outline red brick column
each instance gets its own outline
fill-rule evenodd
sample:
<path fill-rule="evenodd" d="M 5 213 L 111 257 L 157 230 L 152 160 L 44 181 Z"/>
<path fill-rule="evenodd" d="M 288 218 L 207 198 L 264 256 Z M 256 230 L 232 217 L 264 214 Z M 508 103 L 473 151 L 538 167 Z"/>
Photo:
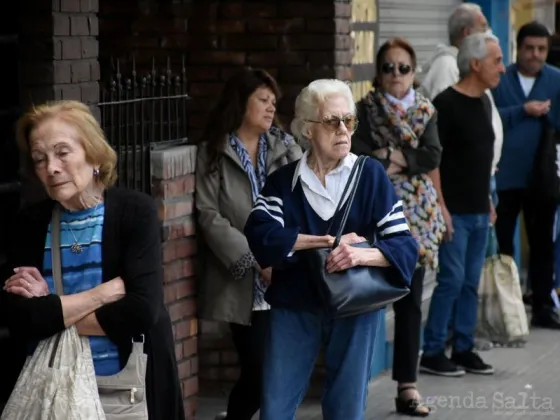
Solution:
<path fill-rule="evenodd" d="M 163 237 L 164 285 L 165 302 L 171 318 L 175 340 L 175 350 L 183 393 L 186 414 L 188 419 L 194 419 L 196 408 L 196 395 L 198 391 L 198 366 L 197 343 L 198 326 L 196 317 L 195 286 L 195 261 L 196 247 L 193 211 L 194 176 L 196 157 L 196 146 L 180 146 L 152 152 L 151 158 L 152 172 L 152 192 L 158 203 L 160 217 L 162 221 Z"/>

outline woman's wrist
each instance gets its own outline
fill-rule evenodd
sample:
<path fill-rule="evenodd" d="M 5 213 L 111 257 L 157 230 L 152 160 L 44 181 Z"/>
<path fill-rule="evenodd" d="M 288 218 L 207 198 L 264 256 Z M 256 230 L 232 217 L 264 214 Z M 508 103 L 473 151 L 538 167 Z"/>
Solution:
<path fill-rule="evenodd" d="M 121 299 L 125 293 L 124 286 L 121 279 L 118 277 L 107 282 L 101 284 L 95 288 L 90 290 L 92 292 L 92 296 L 93 300 L 101 303 L 101 305 L 106 305 L 117 301 Z"/>
<path fill-rule="evenodd" d="M 388 267 L 391 265 L 381 251 L 377 248 L 362 249 L 363 253 L 359 260 L 359 265 L 363 266 L 384 267 Z"/>
<path fill-rule="evenodd" d="M 327 235 L 322 236 L 314 235 L 302 234 L 298 234 L 296 242 L 293 248 L 293 251 L 329 247 L 333 244 L 334 240 L 333 236 Z"/>

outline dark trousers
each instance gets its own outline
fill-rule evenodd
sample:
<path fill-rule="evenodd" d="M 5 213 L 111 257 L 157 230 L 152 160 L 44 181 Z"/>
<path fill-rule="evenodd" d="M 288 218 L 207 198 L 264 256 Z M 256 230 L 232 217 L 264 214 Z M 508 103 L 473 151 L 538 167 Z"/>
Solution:
<path fill-rule="evenodd" d="M 499 200 L 497 210 L 496 232 L 501 253 L 512 256 L 514 252 L 514 236 L 517 219 L 522 209 L 523 211 L 529 245 L 529 264 L 528 275 L 533 294 L 533 313 L 551 308 L 552 304 L 551 294 L 554 284 L 553 274 L 554 270 L 554 256 L 553 229 L 556 206 L 554 202 L 536 193 L 526 190 L 509 190 L 498 192 Z"/>
<path fill-rule="evenodd" d="M 422 318 L 421 303 L 422 305 L 423 284 L 425 273 L 425 268 L 417 268 L 413 275 L 410 288 L 410 293 L 393 304 L 395 319 L 393 367 L 392 374 L 394 380 L 400 383 L 409 383 L 416 382 L 417 378 L 417 370 L 420 345 L 420 339 Z"/>
<path fill-rule="evenodd" d="M 236 324 L 230 324 L 233 342 L 238 355 L 240 368 L 240 375 L 229 396 L 227 412 L 227 420 L 251 420 L 254 414 L 258 411 L 260 407 L 262 383 L 262 367 L 264 351 L 264 342 L 270 317 L 270 311 L 254 311 L 252 315 L 252 325 L 248 326 Z"/>

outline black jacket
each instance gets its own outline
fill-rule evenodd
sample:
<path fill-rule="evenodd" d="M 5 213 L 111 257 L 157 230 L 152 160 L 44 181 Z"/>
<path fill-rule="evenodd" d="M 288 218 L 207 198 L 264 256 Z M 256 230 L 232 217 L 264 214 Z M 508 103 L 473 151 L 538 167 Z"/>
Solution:
<path fill-rule="evenodd" d="M 155 204 L 151 197 L 134 191 L 114 188 L 106 190 L 102 251 L 103 282 L 119 276 L 125 281 L 126 296 L 118 301 L 100 308 L 95 312 L 98 322 L 108 337 L 118 346 L 121 366 L 126 364 L 131 351 L 132 337 L 145 334 L 145 352 L 148 356 L 147 376 L 146 381 L 149 419 L 185 420 L 181 389 L 177 371 L 173 337 L 170 319 L 163 302 L 163 280 L 161 226 Z M 2 371 L 3 380 L 11 381 L 7 386 L 12 388 L 24 363 L 29 342 L 51 337 L 65 328 L 60 297 L 55 295 L 28 299 L 1 291 L 0 297 L 0 315 L 10 331 L 11 361 Z M 13 225 L 8 240 L 11 245 L 0 279 L 4 283 L 13 273 L 13 268 L 20 266 L 33 266 L 42 271 L 43 256 L 46 236 L 54 201 L 48 200 L 35 205 L 21 213 Z"/>

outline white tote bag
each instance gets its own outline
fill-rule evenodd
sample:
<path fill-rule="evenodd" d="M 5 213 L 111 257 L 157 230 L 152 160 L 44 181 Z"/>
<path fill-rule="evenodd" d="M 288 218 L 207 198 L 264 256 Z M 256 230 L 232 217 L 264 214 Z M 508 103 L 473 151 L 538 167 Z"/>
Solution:
<path fill-rule="evenodd" d="M 106 420 L 100 400 L 97 387 L 89 340 L 78 335 L 76 328 L 73 326 L 48 339 L 41 341 L 32 356 L 28 357 L 0 419 L 5 420 Z"/>
<path fill-rule="evenodd" d="M 518 270 L 515 261 L 509 256 L 499 254 L 496 244 L 496 255 L 487 256 L 478 290 L 478 308 L 477 337 L 501 345 L 511 345 L 524 343 L 529 331 L 527 316 L 523 300 Z M 495 233 L 492 228 L 489 241 L 496 242 Z"/>

